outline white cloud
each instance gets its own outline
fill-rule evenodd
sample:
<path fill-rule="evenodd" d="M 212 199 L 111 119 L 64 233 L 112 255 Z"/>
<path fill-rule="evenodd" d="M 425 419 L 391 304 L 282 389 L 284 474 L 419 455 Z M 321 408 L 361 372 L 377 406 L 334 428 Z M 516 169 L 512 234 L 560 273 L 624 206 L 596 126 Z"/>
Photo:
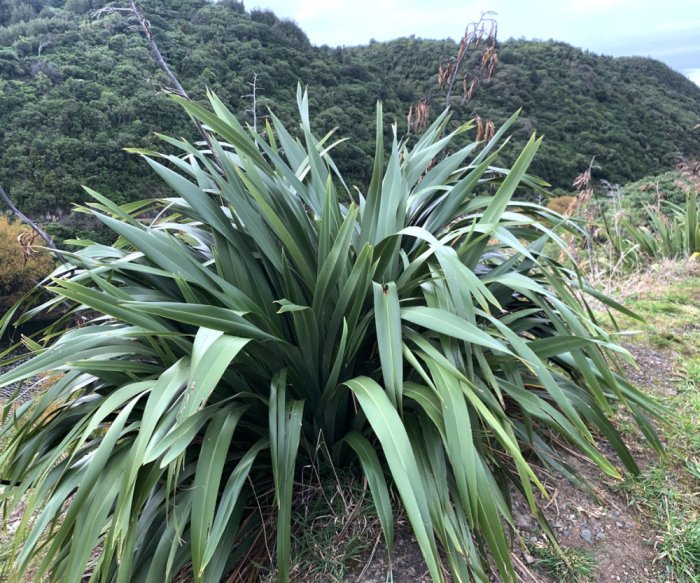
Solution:
<path fill-rule="evenodd" d="M 633 3 L 633 0 L 574 0 L 571 3 L 571 7 L 574 11 L 581 12 L 600 12 L 600 11 L 620 8 Z"/>
<path fill-rule="evenodd" d="M 294 10 L 294 19 L 301 22 L 318 17 L 329 11 L 335 11 L 343 3 L 339 0 L 302 0 Z"/>
<path fill-rule="evenodd" d="M 684 54 L 693 54 L 695 55 L 700 54 L 700 44 L 691 45 L 687 45 L 683 45 L 674 47 L 665 47 L 657 48 L 657 46 L 651 46 L 647 53 L 657 58 L 665 56 Z M 650 40 L 654 41 L 653 36 Z M 644 54 L 642 50 L 641 54 Z"/>
<path fill-rule="evenodd" d="M 664 32 L 678 32 L 692 30 L 700 28 L 700 19 L 691 19 L 689 20 L 662 22 L 657 26 L 657 30 Z"/>
<path fill-rule="evenodd" d="M 696 83 L 696 84 L 700 86 L 700 68 L 695 68 L 697 69 L 689 69 L 684 71 L 685 75 L 692 81 Z"/>

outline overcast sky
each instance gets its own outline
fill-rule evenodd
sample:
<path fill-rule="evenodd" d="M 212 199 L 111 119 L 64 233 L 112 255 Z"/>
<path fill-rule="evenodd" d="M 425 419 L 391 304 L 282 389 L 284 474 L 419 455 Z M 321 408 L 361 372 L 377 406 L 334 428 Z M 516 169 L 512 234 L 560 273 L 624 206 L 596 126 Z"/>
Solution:
<path fill-rule="evenodd" d="M 379 41 L 412 35 L 425 38 L 460 38 L 467 23 L 478 19 L 481 13 L 488 10 L 496 12 L 500 39 L 515 37 L 559 40 L 599 53 L 620 56 L 637 55 L 654 57 L 689 76 L 700 85 L 700 0 L 298 0 L 245 0 L 246 8 L 270 8 L 279 16 L 294 19 L 307 34 L 313 44 L 348 45 L 367 44 L 372 38 Z"/>

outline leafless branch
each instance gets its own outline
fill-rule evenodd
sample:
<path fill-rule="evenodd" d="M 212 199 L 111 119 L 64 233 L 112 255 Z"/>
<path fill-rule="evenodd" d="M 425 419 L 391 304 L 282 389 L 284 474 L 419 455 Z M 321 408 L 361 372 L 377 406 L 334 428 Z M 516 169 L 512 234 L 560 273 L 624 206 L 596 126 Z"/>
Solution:
<path fill-rule="evenodd" d="M 0 197 L 10 209 L 17 217 L 31 228 L 43 239 L 47 246 L 56 256 L 59 260 L 65 263 L 65 258 L 56 247 L 51 237 L 34 222 L 16 207 L 2 186 L 0 184 Z"/>
<path fill-rule="evenodd" d="M 92 12 L 91 17 L 96 18 L 115 13 L 123 13 L 129 15 L 129 20 L 136 22 L 138 27 L 147 39 L 152 56 L 158 65 L 165 73 L 171 85 L 171 91 L 184 97 L 188 98 L 187 94 L 177 78 L 174 74 L 165 60 L 158 47 L 153 36 L 150 23 L 145 17 L 139 9 L 134 0 L 129 0 L 129 7 L 120 7 L 108 6 Z"/>
<path fill-rule="evenodd" d="M 51 39 L 49 38 L 47 39 L 41 40 L 38 49 L 37 57 L 38 56 L 40 57 L 43 50 L 45 48 L 51 44 Z"/>
<path fill-rule="evenodd" d="M 497 23 L 494 12 L 483 12 L 478 21 L 468 24 L 460 43 L 457 55 L 444 60 L 440 65 L 439 72 L 439 84 L 441 89 L 446 89 L 445 104 L 445 109 L 449 109 L 452 104 L 452 95 L 455 84 L 461 72 L 465 57 L 472 51 L 481 45 L 485 46 L 480 65 L 480 73 L 486 73 L 489 79 L 491 77 L 498 61 L 498 56 L 496 51 L 497 33 Z M 464 75 L 462 80 L 464 91 L 463 99 L 470 100 L 480 80 L 481 75 Z"/>
<path fill-rule="evenodd" d="M 248 94 L 242 96 L 242 98 L 252 98 L 252 109 L 246 109 L 246 112 L 251 112 L 253 116 L 253 129 L 257 134 L 257 74 L 255 71 L 253 74 L 253 82 L 249 83 L 252 87 L 252 93 Z"/>
<path fill-rule="evenodd" d="M 153 35 L 150 23 L 142 13 L 134 0 L 129 0 L 129 7 L 108 6 L 92 12 L 91 15 L 94 18 L 100 18 L 106 15 L 117 13 L 127 14 L 129 19 L 134 22 L 147 39 L 151 54 L 159 68 L 165 73 L 171 86 L 168 91 L 176 94 L 190 101 L 190 99 L 184 88 L 170 68 L 158 47 Z M 214 149 L 209 135 L 199 121 L 195 119 L 194 122 L 198 131 L 208 146 L 213 157 L 216 158 L 216 153 Z"/>

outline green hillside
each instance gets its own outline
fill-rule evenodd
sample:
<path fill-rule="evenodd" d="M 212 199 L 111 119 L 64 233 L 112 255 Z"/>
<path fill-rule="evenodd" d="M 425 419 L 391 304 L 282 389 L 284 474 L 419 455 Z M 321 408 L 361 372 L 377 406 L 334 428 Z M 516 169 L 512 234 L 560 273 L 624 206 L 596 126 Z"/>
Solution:
<path fill-rule="evenodd" d="M 510 40 L 501 44 L 499 52 L 500 63 L 492 80 L 484 83 L 471 102 L 463 107 L 463 116 L 476 116 L 502 121 L 517 108 L 524 108 L 519 122 L 522 139 L 536 129 L 546 137 L 532 170 L 556 186 L 567 188 L 594 156 L 601 167 L 599 177 L 614 183 L 624 183 L 672 166 L 681 158 L 700 155 L 700 128 L 693 129 L 700 121 L 700 87 L 662 63 L 648 58 L 616 58 L 585 52 L 560 42 Z M 434 83 L 434 65 L 450 46 L 445 43 L 407 39 L 357 48 L 356 53 L 377 72 L 385 71 L 393 85 L 404 91 L 399 97 L 406 100 L 409 88 L 418 82 L 426 94 L 432 91 L 430 83 Z"/>
<path fill-rule="evenodd" d="M 160 91 L 168 82 L 149 56 L 145 38 L 119 13 L 95 20 L 89 13 L 105 4 L 100 0 L 0 0 L 0 182 L 23 209 L 36 215 L 60 215 L 83 196 L 79 185 L 86 184 L 118 201 L 163 194 L 142 161 L 121 151 L 122 147 L 152 145 L 154 131 L 193 137 L 190 122 Z M 247 12 L 241 2 L 226 0 L 214 5 L 203 0 L 143 0 L 139 3 L 149 19 L 160 48 L 193 98 L 204 99 L 206 87 L 213 89 L 243 119 L 251 123 L 249 85 L 256 73 L 261 114 L 269 105 L 284 122 L 291 122 L 297 81 L 310 86 L 311 108 L 323 131 L 336 127 L 349 140 L 340 146 L 341 171 L 361 187 L 367 183 L 374 140 L 368 129 L 377 99 L 382 99 L 387 120 L 397 119 L 400 134 L 406 132 L 406 114 L 411 103 L 436 92 L 437 64 L 456 50 L 454 43 L 410 38 L 352 48 L 313 47 L 299 26 L 260 9 Z M 502 42 L 499 65 L 493 78 L 478 89 L 475 99 L 456 108 L 456 119 L 466 119 L 476 114 L 499 123 L 519 107 L 524 110 L 516 133 L 523 137 L 535 129 L 547 138 L 533 170 L 554 185 L 565 189 L 595 154 L 601 178 L 621 183 L 670 168 L 679 156 L 700 156 L 700 130 L 692 129 L 700 120 L 700 88 L 659 62 L 640 58 L 615 59 L 586 53 L 562 43 L 519 41 Z"/>

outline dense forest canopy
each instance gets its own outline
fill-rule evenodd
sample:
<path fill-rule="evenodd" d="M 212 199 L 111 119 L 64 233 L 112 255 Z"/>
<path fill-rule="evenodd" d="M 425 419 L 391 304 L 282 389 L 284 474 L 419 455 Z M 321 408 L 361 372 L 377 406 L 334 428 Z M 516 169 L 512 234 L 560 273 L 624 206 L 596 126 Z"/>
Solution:
<path fill-rule="evenodd" d="M 139 159 L 122 151 L 123 147 L 152 145 L 155 131 L 194 138 L 189 120 L 161 91 L 168 81 L 149 56 L 146 40 L 123 15 L 114 14 L 95 19 L 90 14 L 107 3 L 100 0 L 0 0 L 0 181 L 23 209 L 36 215 L 60 215 L 84 197 L 80 185 L 86 184 L 119 202 L 158 195 L 162 187 Z M 250 93 L 255 74 L 261 115 L 270 107 L 286 124 L 293 119 L 296 83 L 310 86 L 310 105 L 321 132 L 337 127 L 339 135 L 347 138 L 335 157 L 342 165 L 341 171 L 362 188 L 367 184 L 374 139 L 369 130 L 377 99 L 382 100 L 387 121 L 396 120 L 400 135 L 406 133 L 406 114 L 411 104 L 437 92 L 437 70 L 440 60 L 456 52 L 455 42 L 407 38 L 359 47 L 314 47 L 299 26 L 266 10 L 246 10 L 242 2 L 226 0 L 213 4 L 204 0 L 141 0 L 139 4 L 149 19 L 161 51 L 193 98 L 203 99 L 208 86 L 244 120 L 252 124 Z M 561 43 L 508 40 L 499 46 L 500 63 L 492 79 L 481 84 L 472 100 L 456 107 L 456 119 L 465 120 L 477 115 L 501 124 L 516 108 L 524 109 L 516 133 L 517 141 L 537 129 L 546 139 L 532 171 L 564 190 L 595 155 L 601 178 L 621 183 L 670 168 L 679 157 L 699 157 L 700 88 L 663 64 L 646 58 L 615 58 L 598 56 Z M 440 109 L 440 98 L 434 98 L 433 114 Z"/>

